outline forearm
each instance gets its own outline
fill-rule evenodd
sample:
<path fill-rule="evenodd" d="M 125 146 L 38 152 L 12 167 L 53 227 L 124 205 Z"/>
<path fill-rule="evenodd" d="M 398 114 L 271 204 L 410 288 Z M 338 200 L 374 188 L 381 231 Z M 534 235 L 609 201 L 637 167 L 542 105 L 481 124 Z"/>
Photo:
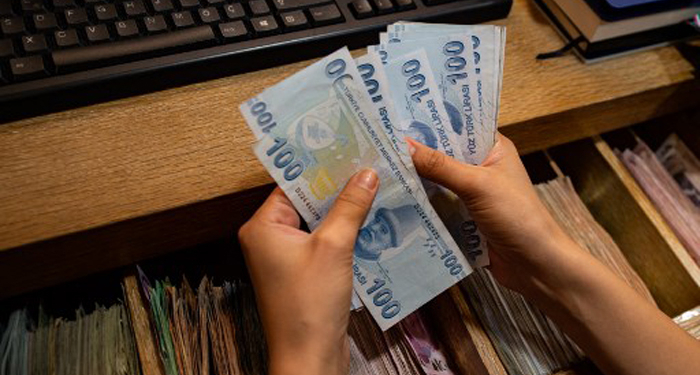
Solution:
<path fill-rule="evenodd" d="M 317 356 L 298 356 L 291 355 L 287 356 L 270 357 L 270 364 L 269 375 L 295 375 L 299 374 L 314 375 L 347 375 L 349 370 L 349 362 L 344 359 L 340 359 L 331 361 Z"/>
<path fill-rule="evenodd" d="M 344 334 L 341 339 L 329 342 L 322 337 L 315 337 L 316 332 L 308 332 L 308 335 L 296 334 L 295 340 L 280 340 L 276 338 L 270 341 L 269 351 L 270 375 L 294 375 L 298 374 L 319 375 L 348 375 L 350 356 L 348 337 Z"/>
<path fill-rule="evenodd" d="M 555 242 L 559 248 L 552 250 L 550 261 L 525 288 L 524 294 L 561 327 L 606 374 L 637 375 L 654 374 L 695 374 L 700 368 L 700 344 L 675 325 L 668 317 L 646 301 L 603 265 L 569 239 L 563 238 Z"/>

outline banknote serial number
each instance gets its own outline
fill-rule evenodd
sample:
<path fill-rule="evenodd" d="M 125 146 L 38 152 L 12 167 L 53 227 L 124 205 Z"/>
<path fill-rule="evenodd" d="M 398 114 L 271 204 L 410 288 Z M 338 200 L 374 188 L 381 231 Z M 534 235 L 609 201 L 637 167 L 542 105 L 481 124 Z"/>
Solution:
<path fill-rule="evenodd" d="M 283 170 L 283 175 L 286 181 L 292 181 L 299 177 L 304 172 L 305 168 L 304 164 L 300 161 L 296 159 L 295 150 L 287 144 L 287 139 L 276 137 L 274 139 L 274 144 L 266 151 L 267 156 L 274 157 L 273 164 L 276 168 Z"/>

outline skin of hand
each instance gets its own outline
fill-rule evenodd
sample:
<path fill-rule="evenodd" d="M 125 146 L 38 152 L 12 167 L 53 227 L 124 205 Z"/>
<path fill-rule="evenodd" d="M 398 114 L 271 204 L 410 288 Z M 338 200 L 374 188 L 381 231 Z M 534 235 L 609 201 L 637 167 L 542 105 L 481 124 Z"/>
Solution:
<path fill-rule="evenodd" d="M 541 282 L 532 278 L 548 269 L 553 255 L 550 251 L 559 251 L 556 245 L 566 241 L 568 237 L 554 220 L 538 197 L 513 143 L 501 134 L 490 153 L 481 165 L 477 166 L 465 164 L 427 147 L 410 138 L 406 138 L 416 168 L 421 176 L 447 187 L 460 197 L 465 203 L 481 231 L 487 239 L 491 264 L 490 269 L 495 278 L 504 286 L 524 294 L 532 284 Z"/>
<path fill-rule="evenodd" d="M 349 366 L 349 344 L 347 334 L 353 278 L 352 266 L 354 246 L 358 232 L 371 206 L 379 186 L 379 181 L 375 172 L 368 169 L 359 172 L 349 180 L 321 225 L 311 234 L 300 229 L 300 218 L 290 201 L 278 186 L 249 221 L 239 230 L 239 238 L 254 287 L 268 345 L 271 375 L 296 374 L 347 374 Z"/>
<path fill-rule="evenodd" d="M 569 335 L 607 375 L 697 374 L 700 369 L 700 344 L 676 325 L 665 315 L 645 300 L 589 253 L 582 249 L 564 233 L 540 201 L 512 142 L 499 134 L 497 142 L 485 161 L 479 166 L 467 165 L 419 143 L 411 139 L 407 139 L 414 164 L 419 174 L 450 189 L 462 199 L 488 242 L 491 263 L 490 271 L 501 284 L 522 294 L 550 317 L 563 331 Z"/>

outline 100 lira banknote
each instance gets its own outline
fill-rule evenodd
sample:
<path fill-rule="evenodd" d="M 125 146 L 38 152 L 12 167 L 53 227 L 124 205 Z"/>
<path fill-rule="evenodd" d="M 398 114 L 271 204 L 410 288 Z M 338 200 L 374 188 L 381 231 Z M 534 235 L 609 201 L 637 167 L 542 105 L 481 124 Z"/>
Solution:
<path fill-rule="evenodd" d="M 470 41 L 474 59 L 474 70 L 477 76 L 476 89 L 478 96 L 476 103 L 478 109 L 483 119 L 483 126 L 485 130 L 490 130 L 494 136 L 491 145 L 484 145 L 488 151 L 495 140 L 495 135 L 498 112 L 500 104 L 500 93 L 502 85 L 505 41 L 505 28 L 496 26 L 476 25 L 455 25 L 406 22 L 398 22 L 388 27 L 386 36 L 382 39 L 388 42 L 414 40 L 428 44 L 427 39 L 438 38 L 452 34 L 462 34 Z M 475 164 L 481 163 L 486 155 L 480 152 L 481 157 Z"/>
<path fill-rule="evenodd" d="M 453 129 L 444 105 L 444 100 L 433 74 L 433 70 L 425 50 L 421 48 L 393 58 L 388 53 L 382 56 L 386 61 L 384 67 L 392 96 L 396 102 L 395 106 L 398 118 L 396 130 L 432 148 L 440 151 L 459 160 L 464 161 L 458 139 L 458 135 Z M 445 188 L 427 181 L 423 181 L 426 190 L 431 202 L 453 237 L 474 267 L 480 267 L 490 264 L 485 239 L 470 216 L 463 202 L 453 193 Z M 382 51 L 378 48 L 377 55 Z M 376 71 L 382 68 L 376 66 Z"/>
<path fill-rule="evenodd" d="M 484 126 L 480 111 L 476 108 L 478 101 L 477 82 L 472 61 L 473 52 L 471 42 L 464 34 L 453 34 L 436 36 L 427 43 L 420 40 L 408 40 L 390 39 L 388 44 L 382 46 L 388 60 L 395 58 L 420 49 L 424 49 L 429 60 L 434 78 L 438 85 L 448 119 L 459 147 L 461 160 L 477 165 L 485 156 L 493 144 L 493 130 Z"/>
<path fill-rule="evenodd" d="M 385 330 L 470 273 L 471 268 L 416 181 L 415 176 L 405 166 L 385 132 L 354 62 L 347 49 L 341 49 L 242 104 L 240 109 L 258 141 L 254 148 L 255 153 L 312 229 L 316 228 L 327 214 L 337 195 L 354 173 L 364 168 L 375 168 L 380 180 L 380 190 L 355 243 L 353 268 L 355 291 L 381 328 Z"/>

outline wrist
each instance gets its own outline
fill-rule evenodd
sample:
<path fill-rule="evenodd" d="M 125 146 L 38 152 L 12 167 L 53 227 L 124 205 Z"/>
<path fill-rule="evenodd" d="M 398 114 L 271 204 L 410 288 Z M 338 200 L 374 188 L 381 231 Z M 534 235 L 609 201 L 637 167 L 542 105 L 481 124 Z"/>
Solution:
<path fill-rule="evenodd" d="M 580 268 L 586 266 L 593 257 L 583 249 L 564 232 L 557 224 L 541 241 L 536 257 L 530 257 L 521 263 L 524 277 L 519 281 L 519 292 L 531 300 L 549 299 L 556 299 L 563 295 L 568 295 Z"/>
<path fill-rule="evenodd" d="M 270 375 L 290 375 L 303 373 L 309 375 L 334 375 L 347 374 L 349 367 L 350 356 L 348 338 L 344 338 L 332 344 L 322 344 L 318 341 L 312 342 L 307 345 L 270 345 Z"/>
<path fill-rule="evenodd" d="M 564 237 L 557 239 L 553 238 L 552 244 L 553 248 L 548 253 L 547 263 L 538 264 L 537 269 L 530 273 L 531 277 L 523 284 L 520 293 L 548 314 L 557 314 L 557 312 L 569 312 L 576 311 L 581 301 L 587 299 L 598 277 L 607 273 L 607 268 L 599 262 L 588 252 L 562 232 Z"/>

